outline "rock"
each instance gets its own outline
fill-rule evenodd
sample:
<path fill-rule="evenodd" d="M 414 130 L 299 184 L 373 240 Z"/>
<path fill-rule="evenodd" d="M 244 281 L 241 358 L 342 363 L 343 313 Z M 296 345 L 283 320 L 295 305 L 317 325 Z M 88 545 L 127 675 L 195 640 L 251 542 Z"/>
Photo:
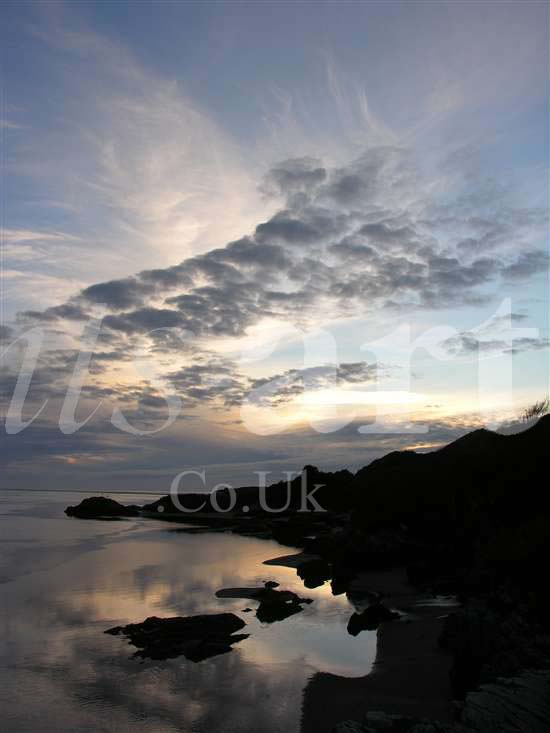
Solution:
<path fill-rule="evenodd" d="M 319 556 L 310 554 L 310 553 L 301 552 L 293 554 L 281 556 L 263 561 L 264 565 L 285 567 L 297 569 L 301 564 L 310 559 L 319 559 Z"/>
<path fill-rule="evenodd" d="M 166 618 L 149 617 L 144 622 L 111 628 L 105 632 L 112 635 L 123 635 L 140 650 L 134 656 L 159 660 L 183 656 L 193 662 L 198 662 L 213 656 L 231 651 L 231 645 L 246 638 L 248 634 L 234 635 L 246 625 L 239 617 L 231 613 Z"/>
<path fill-rule="evenodd" d="M 531 733 L 543 733 L 550 730 L 550 669 L 534 671 L 527 671 L 516 677 L 509 679 L 500 679 L 496 683 L 483 685 L 477 690 L 468 694 L 462 711 L 461 722 L 469 729 L 476 731 L 506 733 L 525 731 Z"/>
<path fill-rule="evenodd" d="M 70 506 L 64 511 L 68 516 L 72 516 L 83 519 L 97 519 L 110 518 L 131 517 L 139 515 L 139 507 L 133 506 L 125 506 L 112 499 L 103 497 L 90 497 L 82 500 L 78 506 Z"/>
<path fill-rule="evenodd" d="M 333 728 L 332 733 L 365 733 L 366 727 L 362 724 L 356 721 L 348 720 L 350 721 L 344 721 L 339 723 Z"/>
<path fill-rule="evenodd" d="M 413 724 L 409 729 L 409 733 L 469 733 L 458 725 L 451 725 L 442 723 L 435 721 L 422 721 L 422 722 Z"/>
<path fill-rule="evenodd" d="M 550 638 L 542 633 L 543 629 L 529 614 L 522 613 L 515 603 L 503 603 L 500 595 L 487 599 L 472 599 L 462 608 L 447 618 L 439 644 L 453 653 L 454 658 L 451 679 L 455 696 L 463 700 L 466 693 L 485 683 L 496 681 L 500 677 L 514 677 L 524 669 L 545 667 L 550 656 Z"/>
<path fill-rule="evenodd" d="M 255 615 L 261 623 L 269 623 L 282 620 L 301 611 L 303 604 L 309 604 L 313 600 L 300 597 L 292 591 L 284 590 L 276 590 L 278 583 L 266 581 L 263 588 L 233 588 L 223 589 L 216 592 L 216 598 L 244 598 L 261 601 Z"/>
<path fill-rule="evenodd" d="M 320 559 L 310 559 L 300 564 L 297 569 L 297 574 L 304 582 L 305 587 L 310 588 L 318 587 L 331 578 L 331 570 L 329 564 L 324 559 L 318 558 Z"/>
<path fill-rule="evenodd" d="M 281 621 L 302 611 L 302 606 L 298 603 L 293 601 L 275 600 L 263 600 L 260 604 L 255 615 L 261 623 L 272 623 L 276 621 Z"/>
<path fill-rule="evenodd" d="M 367 608 L 361 613 L 354 613 L 349 620 L 347 628 L 349 634 L 355 636 L 364 630 L 373 630 L 377 628 L 380 623 L 400 618 L 400 614 L 394 611 L 388 609 L 380 603 L 375 603 Z"/>
<path fill-rule="evenodd" d="M 374 730 L 384 730 L 391 729 L 397 723 L 407 720 L 401 716 L 378 711 L 367 712 L 365 719 L 365 725 Z"/>
<path fill-rule="evenodd" d="M 345 721 L 333 728 L 333 733 L 375 733 L 380 730 L 389 733 L 516 733 L 524 731 L 530 733 L 547 733 L 550 729 L 550 669 L 525 671 L 516 677 L 508 679 L 500 679 L 495 683 L 484 685 L 467 696 L 457 723 L 446 723 L 430 720 L 422 720 L 380 712 L 368 712 L 363 722 Z"/>
<path fill-rule="evenodd" d="M 340 723 L 333 729 L 333 733 L 377 733 L 381 731 L 388 733 L 475 733 L 467 730 L 460 725 L 446 724 L 435 721 L 421 720 L 395 714 L 389 714 L 384 712 L 374 711 L 366 714 L 364 722 L 346 721 Z"/>
<path fill-rule="evenodd" d="M 356 571 L 341 564 L 337 563 L 333 564 L 332 571 L 331 589 L 333 595 L 340 595 L 348 590 L 351 583 L 357 575 Z"/>

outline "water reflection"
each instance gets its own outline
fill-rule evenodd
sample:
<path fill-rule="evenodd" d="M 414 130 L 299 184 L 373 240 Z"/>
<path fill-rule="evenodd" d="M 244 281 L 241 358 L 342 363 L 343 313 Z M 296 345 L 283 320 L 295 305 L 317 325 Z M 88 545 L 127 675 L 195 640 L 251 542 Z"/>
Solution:
<path fill-rule="evenodd" d="M 345 631 L 352 609 L 344 596 L 333 597 L 328 584 L 306 591 L 294 569 L 261 565 L 263 560 L 289 552 L 274 542 L 223 534 L 192 535 L 170 532 L 168 525 L 140 519 L 117 523 L 89 522 L 64 519 L 60 511 L 74 498 L 67 495 L 24 497 L 3 493 L 0 508 L 0 532 L 8 561 L 4 563 L 5 584 L 0 585 L 2 630 L 0 649 L 5 664 L 0 674 L 0 697 L 6 730 L 15 733 L 26 731 L 141 731 L 161 733 L 168 731 L 287 732 L 299 730 L 301 695 L 308 678 L 318 669 L 346 676 L 362 676 L 369 671 L 375 652 L 375 634 L 368 632 L 353 640 Z M 251 635 L 229 653 L 194 664 L 181 658 L 159 662 L 133 660 L 134 648 L 102 632 L 112 626 L 142 621 L 148 616 L 181 616 L 232 611 L 247 623 L 243 631 Z M 251 613 L 241 613 L 248 603 L 238 598 L 215 598 L 215 591 L 225 587 L 258 586 L 271 578 L 290 590 L 315 600 L 300 613 L 275 624 L 261 624 Z"/>

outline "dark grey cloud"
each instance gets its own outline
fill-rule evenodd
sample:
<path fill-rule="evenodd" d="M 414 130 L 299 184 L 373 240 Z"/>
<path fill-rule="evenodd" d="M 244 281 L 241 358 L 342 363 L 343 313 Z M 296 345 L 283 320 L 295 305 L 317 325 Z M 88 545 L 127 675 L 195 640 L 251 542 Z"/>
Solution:
<path fill-rule="evenodd" d="M 525 279 L 537 273 L 547 271 L 549 266 L 550 260 L 548 253 L 541 250 L 532 250 L 520 254 L 515 261 L 503 267 L 502 272 L 503 277 L 514 280 Z"/>
<path fill-rule="evenodd" d="M 535 338 L 525 337 L 521 337 L 512 339 L 498 338 L 481 338 L 470 332 L 465 332 L 445 340 L 442 344 L 449 354 L 456 356 L 466 356 L 479 353 L 520 353 L 526 351 L 544 349 L 550 347 L 550 339 L 542 337 Z"/>
<path fill-rule="evenodd" d="M 55 318 L 77 321 L 83 321 L 89 319 L 89 314 L 79 305 L 75 303 L 67 303 L 47 309 L 46 313 L 50 314 Z"/>
<path fill-rule="evenodd" d="M 414 242 L 419 240 L 416 231 L 410 226 L 393 226 L 388 222 L 382 221 L 380 222 L 366 224 L 360 228 L 358 234 L 366 236 L 368 243 L 384 249 L 393 248 L 410 249 Z"/>
<path fill-rule="evenodd" d="M 507 341 L 495 339 L 478 339 L 475 335 L 468 333 L 463 333 L 446 340 L 443 344 L 449 353 L 455 356 L 460 356 L 484 352 L 504 351 L 507 345 Z"/>
<path fill-rule="evenodd" d="M 509 314 L 496 317 L 491 320 L 491 325 L 501 325 L 505 326 L 511 324 L 523 322 L 528 319 L 528 315 L 525 313 L 519 313 L 513 312 Z"/>
<path fill-rule="evenodd" d="M 256 231 L 256 239 L 261 242 L 264 241 L 281 241 L 291 245 L 300 244 L 319 243 L 324 238 L 322 232 L 308 223 L 290 215 L 285 212 L 281 212 L 268 221 L 257 226 Z"/>
<path fill-rule="evenodd" d="M 320 160 L 309 157 L 301 157 L 287 160 L 277 165 L 267 174 L 261 187 L 262 191 L 269 195 L 278 194 L 288 197 L 301 192 L 309 192 L 326 180 L 327 172 Z"/>
<path fill-rule="evenodd" d="M 514 353 L 520 353 L 524 351 L 538 350 L 550 348 L 550 338 L 536 338 L 522 337 L 514 340 L 512 346 L 506 349 L 507 352 Z"/>
<path fill-rule="evenodd" d="M 499 272 L 499 265 L 492 258 L 477 258 L 473 263 L 466 265 L 461 264 L 457 258 L 434 255 L 428 258 L 429 275 L 430 283 L 434 282 L 446 289 L 459 287 L 464 288 L 469 288 L 486 283 Z"/>
<path fill-rule="evenodd" d="M 220 406 L 227 408 L 239 406 L 247 399 L 263 405 L 275 406 L 286 403 L 296 396 L 305 392 L 375 381 L 378 375 L 387 372 L 388 367 L 364 362 L 351 362 L 338 365 L 323 365 L 301 369 L 291 369 L 263 377 L 252 378 L 240 372 L 237 365 L 229 360 L 205 353 L 197 356 L 195 363 L 168 374 L 167 379 L 177 392 L 187 406 L 216 402 Z"/>
<path fill-rule="evenodd" d="M 108 328 L 115 331 L 120 331 L 129 335 L 142 333 L 146 333 L 155 329 L 186 327 L 187 321 L 180 313 L 171 309 L 148 307 L 144 307 L 139 309 L 115 315 L 107 315 L 103 320 L 103 325 Z"/>
<path fill-rule="evenodd" d="M 68 302 L 63 304 L 45 309 L 44 311 L 39 311 L 31 310 L 22 312 L 19 316 L 19 320 L 27 321 L 52 322 L 57 320 L 84 321 L 90 318 L 90 314 L 79 304 L 72 302 Z"/>
<path fill-rule="evenodd" d="M 377 377 L 382 371 L 386 372 L 388 368 L 381 365 L 364 362 L 350 362 L 337 365 L 323 365 L 301 369 L 290 369 L 284 372 L 267 377 L 253 379 L 249 381 L 249 389 L 245 397 L 258 404 L 274 406 L 283 404 L 304 393 L 318 390 L 342 387 L 348 384 L 366 383 L 376 381 Z"/>
<path fill-rule="evenodd" d="M 319 192 L 320 198 L 330 201 L 344 208 L 355 207 L 367 208 L 372 207 L 374 203 L 380 205 L 380 194 L 390 188 L 397 191 L 409 182 L 410 176 L 409 154 L 406 150 L 388 145 L 368 150 L 356 160 L 344 167 L 332 169 L 326 183 Z"/>
<path fill-rule="evenodd" d="M 271 269 L 275 271 L 285 271 L 289 269 L 292 263 L 292 259 L 282 246 L 271 243 L 264 242 L 260 243 L 249 237 L 245 237 L 237 241 L 231 243 L 221 250 L 217 250 L 218 257 L 232 263 L 237 266 L 246 270 L 260 267 L 263 271 Z"/>
<path fill-rule="evenodd" d="M 38 402 L 42 403 L 45 399 L 50 399 L 64 396 L 68 379 L 73 371 L 76 358 L 76 351 L 69 350 L 65 353 L 54 351 L 46 352 L 41 355 L 37 365 L 32 371 L 27 398 L 27 404 Z M 0 407 L 5 408 L 11 402 L 18 379 L 24 376 L 20 354 L 14 354 L 10 363 L 0 366 Z"/>
<path fill-rule="evenodd" d="M 3 342 L 9 341 L 13 334 L 13 329 L 5 325 L 0 325 L 0 343 Z"/>
<path fill-rule="evenodd" d="M 96 284 L 84 289 L 81 294 L 82 299 L 92 303 L 104 305 L 116 310 L 123 310 L 140 304 L 144 298 L 150 295 L 154 292 L 154 286 L 146 281 L 132 277 L 129 277 L 124 279 L 114 280 Z"/>
<path fill-rule="evenodd" d="M 489 253 L 501 248 L 519 250 L 527 247 L 535 232 L 540 238 L 545 236 L 548 226 L 549 219 L 548 210 L 539 208 L 527 209 L 519 209 L 507 206 L 499 208 L 498 215 L 469 216 L 462 222 L 471 231 L 471 235 L 457 242 L 457 251 L 464 256 L 477 256 L 480 252 Z M 494 204 L 495 191 L 488 197 L 491 204 Z M 456 224 L 461 224 L 460 220 L 456 220 Z"/>
<path fill-rule="evenodd" d="M 364 179 L 360 175 L 343 173 L 334 178 L 327 188 L 325 193 L 328 197 L 333 199 L 340 204 L 355 204 L 363 196 L 368 192 L 368 187 Z"/>

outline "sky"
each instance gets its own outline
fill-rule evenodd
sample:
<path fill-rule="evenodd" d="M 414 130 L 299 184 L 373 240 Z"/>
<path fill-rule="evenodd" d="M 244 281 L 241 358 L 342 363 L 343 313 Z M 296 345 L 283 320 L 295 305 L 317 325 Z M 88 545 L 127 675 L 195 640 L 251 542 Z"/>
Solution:
<path fill-rule="evenodd" d="M 274 481 L 306 464 L 357 469 L 392 449 L 432 449 L 479 425 L 501 429 L 549 391 L 548 274 L 548 79 L 549 23 L 547 2 L 227 2 L 4 2 L 0 10 L 1 261 L 0 372 L 2 488 L 168 491 L 174 476 L 192 470 L 181 485 L 210 488 L 220 481 L 253 485 L 262 470 Z"/>

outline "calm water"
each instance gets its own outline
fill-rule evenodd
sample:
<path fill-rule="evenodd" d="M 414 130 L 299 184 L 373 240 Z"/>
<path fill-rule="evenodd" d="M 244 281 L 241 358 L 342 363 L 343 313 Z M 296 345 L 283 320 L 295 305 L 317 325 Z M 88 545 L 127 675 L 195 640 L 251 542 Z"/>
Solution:
<path fill-rule="evenodd" d="M 301 693 L 310 676 L 319 669 L 351 677 L 367 674 L 374 659 L 376 639 L 374 632 L 365 632 L 355 639 L 347 634 L 346 625 L 353 608 L 344 596 L 332 597 L 329 585 L 306 591 L 293 569 L 263 566 L 262 561 L 293 551 L 274 542 L 218 533 L 195 535 L 180 533 L 167 523 L 138 519 L 119 522 L 74 520 L 64 517 L 63 508 L 80 500 L 83 495 L 42 492 L 4 492 L 0 494 L 0 659 L 0 703 L 3 732 L 44 731 L 134 732 L 161 733 L 180 731 L 243 733 L 300 731 Z M 233 610 L 246 621 L 249 638 L 235 645 L 232 652 L 195 664 L 182 658 L 160 662 L 132 660 L 133 650 L 122 638 L 105 635 L 102 631 L 114 625 L 140 621 L 150 615 L 169 616 Z M 275 624 L 261 625 L 251 613 L 241 613 L 252 601 L 214 598 L 215 591 L 223 587 L 257 585 L 268 578 L 316 600 L 300 614 Z M 142 503 L 150 497 L 123 495 L 120 501 Z"/>

